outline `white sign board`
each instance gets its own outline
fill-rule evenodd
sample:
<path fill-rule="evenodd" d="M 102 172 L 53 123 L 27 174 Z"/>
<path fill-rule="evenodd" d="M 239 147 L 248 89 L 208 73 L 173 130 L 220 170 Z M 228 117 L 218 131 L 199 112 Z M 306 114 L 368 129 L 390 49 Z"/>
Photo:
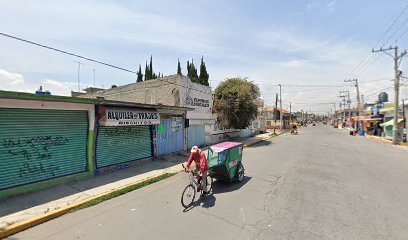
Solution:
<path fill-rule="evenodd" d="M 182 131 L 183 127 L 183 118 L 181 117 L 172 117 L 172 123 L 171 121 L 172 127 L 172 132 L 177 132 Z"/>
<path fill-rule="evenodd" d="M 136 109 L 124 109 L 110 108 L 106 108 L 104 114 L 100 120 L 100 124 L 104 126 L 119 126 L 142 125 L 153 125 L 160 124 L 160 117 L 158 112 L 154 110 Z"/>

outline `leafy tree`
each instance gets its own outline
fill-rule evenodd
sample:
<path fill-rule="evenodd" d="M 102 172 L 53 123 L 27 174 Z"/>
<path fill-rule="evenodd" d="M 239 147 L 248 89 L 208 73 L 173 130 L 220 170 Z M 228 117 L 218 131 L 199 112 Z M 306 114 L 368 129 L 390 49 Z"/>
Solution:
<path fill-rule="evenodd" d="M 182 75 L 180 63 L 180 62 L 178 58 L 178 64 L 177 71 L 177 75 Z"/>
<path fill-rule="evenodd" d="M 209 86 L 209 76 L 206 69 L 206 66 L 203 60 L 203 55 L 201 59 L 200 70 L 200 74 L 198 78 L 198 83 L 203 84 L 201 85 Z"/>
<path fill-rule="evenodd" d="M 143 81 L 143 74 L 141 72 L 141 66 L 139 63 L 139 68 L 136 74 L 137 75 L 137 79 L 136 82 L 140 82 Z"/>
<path fill-rule="evenodd" d="M 217 114 L 218 121 L 223 127 L 228 128 L 242 129 L 248 127 L 252 120 L 256 119 L 258 111 L 257 107 L 257 103 L 260 96 L 260 91 L 258 86 L 246 78 L 238 78 L 229 78 L 219 84 L 214 93 L 214 110 Z"/>

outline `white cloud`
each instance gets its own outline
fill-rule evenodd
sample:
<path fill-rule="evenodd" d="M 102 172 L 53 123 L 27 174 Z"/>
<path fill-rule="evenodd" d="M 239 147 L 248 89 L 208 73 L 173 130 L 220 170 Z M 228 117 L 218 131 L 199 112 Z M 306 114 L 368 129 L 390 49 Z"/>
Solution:
<path fill-rule="evenodd" d="M 43 86 L 44 90 L 46 90 L 50 91 L 52 95 L 69 95 L 72 90 L 78 91 L 77 90 L 77 88 L 78 84 L 74 82 L 66 82 L 58 81 L 50 79 L 46 79 L 40 82 Z M 81 85 L 82 88 L 81 89 L 85 86 Z"/>
<path fill-rule="evenodd" d="M 22 75 L 18 73 L 15 73 L 9 72 L 3 69 L 0 69 L 0 88 L 6 88 L 9 86 L 13 86 L 17 85 L 22 84 L 24 83 L 24 79 Z"/>
<path fill-rule="evenodd" d="M 294 68 L 303 66 L 306 61 L 307 60 L 299 59 L 296 59 L 292 60 L 284 62 L 278 63 L 281 65 L 279 66 L 285 67 Z"/>

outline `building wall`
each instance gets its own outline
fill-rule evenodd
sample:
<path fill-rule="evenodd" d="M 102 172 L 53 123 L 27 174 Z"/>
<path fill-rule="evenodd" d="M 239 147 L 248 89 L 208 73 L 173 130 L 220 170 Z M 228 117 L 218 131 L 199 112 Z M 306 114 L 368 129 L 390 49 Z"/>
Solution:
<path fill-rule="evenodd" d="M 120 101 L 141 103 L 150 104 L 160 104 L 172 106 L 180 106 L 179 101 L 179 93 L 180 83 L 179 76 L 176 75 L 160 78 L 137 83 L 134 83 L 105 90 L 97 92 L 98 97 L 103 97 L 108 100 L 113 100 Z"/>
<path fill-rule="evenodd" d="M 98 92 L 97 95 L 108 100 L 113 100 L 131 102 L 168 105 L 173 106 L 194 108 L 194 111 L 187 111 L 186 117 L 189 121 L 189 125 L 205 125 L 205 132 L 206 136 L 212 135 L 211 134 L 215 121 L 212 115 L 212 92 L 210 87 L 194 83 L 186 76 L 174 75 L 168 76 L 137 83 L 134 83 Z"/>

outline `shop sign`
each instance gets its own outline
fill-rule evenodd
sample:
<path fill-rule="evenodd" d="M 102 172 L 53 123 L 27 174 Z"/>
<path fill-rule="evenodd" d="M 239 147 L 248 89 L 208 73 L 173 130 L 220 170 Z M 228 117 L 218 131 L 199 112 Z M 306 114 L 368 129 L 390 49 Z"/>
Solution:
<path fill-rule="evenodd" d="M 120 126 L 143 125 L 153 125 L 160 124 L 160 118 L 159 113 L 155 110 L 136 109 L 132 108 L 127 109 L 113 108 L 99 107 L 99 114 L 100 118 L 98 123 L 103 126 Z"/>

